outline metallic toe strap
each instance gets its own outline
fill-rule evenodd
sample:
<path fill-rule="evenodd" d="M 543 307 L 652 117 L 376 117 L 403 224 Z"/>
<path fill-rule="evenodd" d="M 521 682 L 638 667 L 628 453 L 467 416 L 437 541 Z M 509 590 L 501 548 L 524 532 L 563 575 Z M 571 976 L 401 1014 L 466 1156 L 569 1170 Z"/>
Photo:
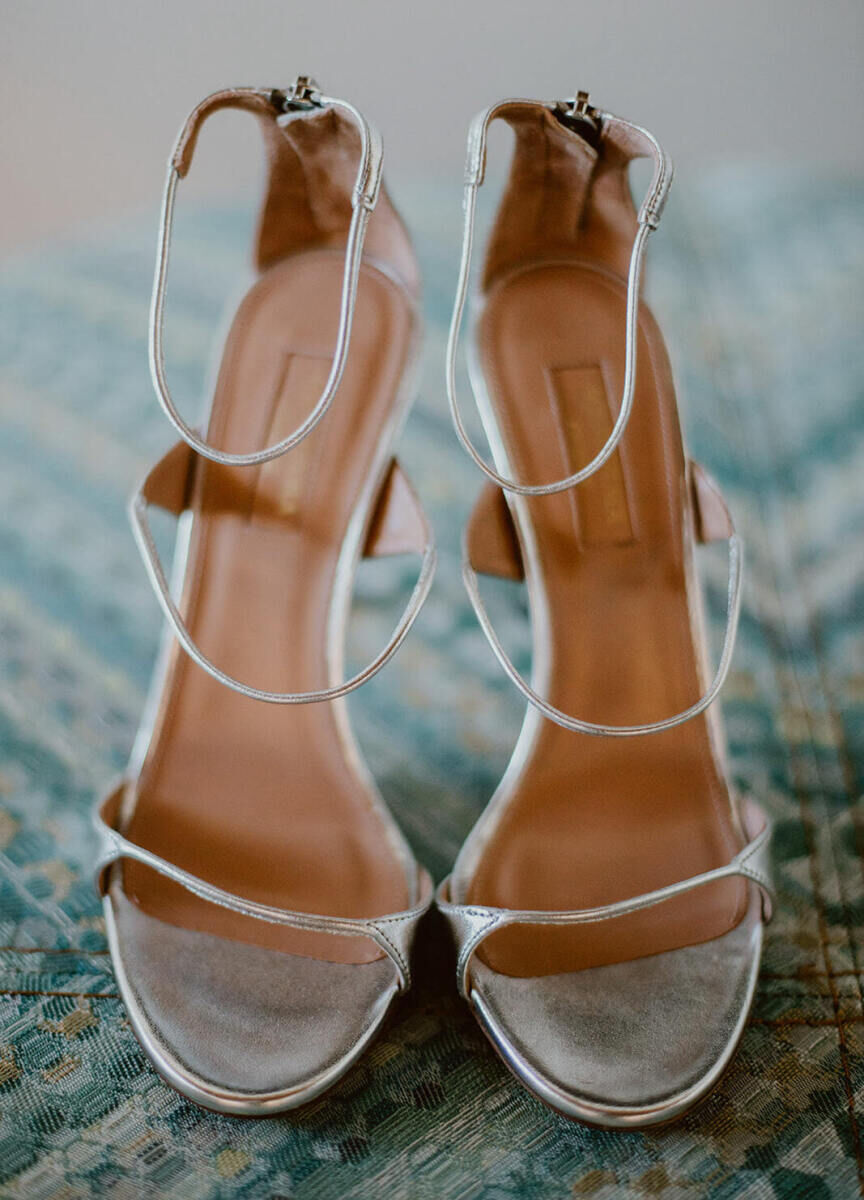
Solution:
<path fill-rule="evenodd" d="M 416 494 L 394 460 L 379 489 L 379 503 L 369 533 L 381 548 L 371 547 L 374 553 L 395 553 L 410 550 L 422 550 L 420 570 L 407 605 L 386 646 L 367 666 L 343 683 L 315 691 L 301 692 L 275 692 L 255 688 L 227 674 L 212 662 L 195 643 L 174 600 L 147 518 L 147 510 L 152 504 L 177 516 L 188 506 L 194 457 L 187 443 L 179 442 L 151 469 L 132 499 L 129 511 L 133 531 L 149 577 L 165 616 L 180 644 L 190 657 L 220 683 L 250 698 L 277 704 L 300 704 L 333 700 L 351 692 L 372 678 L 395 654 L 419 614 L 430 588 L 435 571 L 436 553 L 431 527 L 426 519 Z M 387 507 L 397 507 L 403 510 L 393 522 L 394 534 L 388 538 L 382 529 L 381 502 Z"/>
<path fill-rule="evenodd" d="M 383 155 L 382 137 L 351 103 L 323 95 L 307 81 L 299 80 L 287 95 L 266 89 L 236 88 L 210 96 L 193 111 L 180 133 L 169 162 L 163 199 L 150 318 L 149 345 L 151 376 L 161 407 L 182 438 L 200 454 L 220 464 L 237 466 L 263 464 L 289 451 L 307 436 L 327 412 L 343 376 L 349 347 L 363 247 L 369 221 L 380 191 Z M 166 380 L 163 341 L 164 309 L 176 189 L 188 172 L 201 124 L 216 110 L 228 107 L 242 108 L 279 123 L 328 108 L 346 115 L 360 130 L 361 152 L 351 199 L 352 214 L 346 242 L 337 339 L 329 376 L 318 400 L 302 423 L 290 434 L 271 446 L 248 453 L 230 453 L 211 446 L 183 419 L 174 402 Z"/>
<path fill-rule="evenodd" d="M 759 887 L 763 897 L 763 913 L 766 920 L 770 918 L 774 890 L 770 870 L 769 850 L 770 826 L 755 805 L 750 805 L 751 818 L 764 822 L 760 830 L 744 848 L 726 865 L 650 892 L 614 903 L 587 909 L 564 911 L 511 910 L 480 905 L 456 904 L 449 899 L 449 878 L 442 882 L 436 896 L 437 905 L 448 921 L 458 951 L 457 980 L 461 994 L 467 997 L 469 989 L 469 970 L 471 961 L 479 946 L 493 933 L 506 927 L 517 925 L 543 925 L 570 926 L 601 922 L 651 907 L 700 887 L 734 876 L 744 877 Z"/>
<path fill-rule="evenodd" d="M 469 288 L 473 250 L 477 195 L 485 174 L 487 137 L 489 125 L 513 104 L 530 105 L 554 111 L 558 106 L 552 102 L 506 100 L 490 107 L 476 116 L 469 130 L 467 163 L 463 205 L 464 209 L 463 244 L 457 287 L 446 352 L 446 386 L 451 415 L 459 440 L 474 462 L 487 478 L 509 492 L 529 496 L 547 495 L 569 489 L 584 481 L 600 468 L 613 453 L 626 427 L 631 411 L 635 387 L 637 355 L 637 329 L 642 262 L 648 236 L 658 225 L 672 177 L 671 159 L 648 131 L 607 113 L 597 113 L 601 125 L 624 131 L 637 153 L 654 159 L 654 173 L 648 192 L 639 210 L 637 229 L 632 247 L 628 272 L 625 329 L 625 372 L 620 407 L 609 438 L 590 462 L 566 478 L 545 484 L 527 485 L 501 475 L 483 459 L 472 442 L 460 412 L 456 386 L 456 361 L 459 338 Z"/>
<path fill-rule="evenodd" d="M 483 523 L 471 521 L 463 541 L 463 580 L 479 623 L 501 666 L 526 700 L 545 716 L 565 729 L 590 735 L 624 737 L 658 733 L 682 724 L 705 711 L 717 696 L 727 676 L 733 654 L 740 613 L 743 548 L 735 532 L 733 520 L 716 485 L 698 464 L 690 464 L 695 528 L 700 541 L 727 540 L 729 544 L 729 562 L 726 627 L 719 662 L 713 679 L 702 697 L 686 709 L 659 721 L 633 725 L 607 725 L 583 720 L 565 713 L 540 696 L 520 674 L 499 639 L 480 594 L 478 572 L 499 574 L 511 578 L 522 578 L 517 537 L 506 527 L 507 511 L 500 503 L 494 506 L 483 496 L 484 510 L 480 513 Z M 491 535 L 484 541 L 483 534 L 487 528 Z"/>
<path fill-rule="evenodd" d="M 400 993 L 411 986 L 410 953 L 416 926 L 431 904 L 433 891 L 432 879 L 424 869 L 418 868 L 420 901 L 408 910 L 373 918 L 343 918 L 287 910 L 251 901 L 217 887 L 174 865 L 124 837 L 117 829 L 121 803 L 127 783 L 123 780 L 95 810 L 94 821 L 100 845 L 95 869 L 97 889 L 104 895 L 108 887 L 108 866 L 124 858 L 133 859 L 149 867 L 206 901 L 253 919 L 297 929 L 343 936 L 362 936 L 370 938 L 392 960 L 398 975 Z"/>

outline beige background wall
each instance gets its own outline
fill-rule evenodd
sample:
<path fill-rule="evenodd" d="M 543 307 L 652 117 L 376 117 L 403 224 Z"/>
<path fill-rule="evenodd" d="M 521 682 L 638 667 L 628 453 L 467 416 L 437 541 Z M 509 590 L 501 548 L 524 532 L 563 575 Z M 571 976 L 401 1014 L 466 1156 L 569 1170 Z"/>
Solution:
<path fill-rule="evenodd" d="M 168 149 L 181 119 L 202 94 L 228 83 L 285 83 L 299 71 L 311 72 L 331 91 L 354 99 L 385 132 L 389 173 L 398 180 L 419 171 L 459 184 L 466 122 L 474 111 L 503 94 L 555 96 L 588 86 L 599 103 L 653 128 L 678 160 L 761 158 L 854 168 L 864 165 L 862 63 L 864 47 L 864 0 L 428 0 L 168 0 L 0 0 L 0 161 L 2 165 L 0 248 L 13 246 L 155 205 Z M 247 177 L 243 130 L 212 133 L 196 187 L 204 192 L 229 191 Z M 238 161 L 224 159 L 242 145 Z"/>

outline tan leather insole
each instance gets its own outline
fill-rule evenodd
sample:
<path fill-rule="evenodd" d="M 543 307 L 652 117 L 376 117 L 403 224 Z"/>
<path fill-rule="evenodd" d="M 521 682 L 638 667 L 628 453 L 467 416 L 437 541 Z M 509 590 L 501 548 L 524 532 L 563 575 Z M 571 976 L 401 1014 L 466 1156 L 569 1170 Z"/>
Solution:
<path fill-rule="evenodd" d="M 523 510 L 537 544 L 533 584 L 548 604 L 548 700 L 567 713 L 601 723 L 632 724 L 661 719 L 691 705 L 705 688 L 704 672 L 695 646 L 688 591 L 690 536 L 684 529 L 685 467 L 669 366 L 659 330 L 643 305 L 641 310 L 637 386 L 631 418 L 619 450 L 592 479 L 565 493 L 528 499 Z M 560 910 L 608 904 L 725 864 L 741 845 L 732 821 L 728 793 L 704 717 L 660 734 L 615 739 L 572 733 L 545 719 L 539 722 L 533 744 L 468 890 L 467 901 L 527 909 Z M 535 483 L 560 478 L 588 462 L 610 433 L 623 383 L 625 284 L 587 265 L 569 263 L 536 266 L 504 279 L 489 295 L 478 329 L 480 356 L 495 414 L 515 477 Z M 619 961 L 713 938 L 733 927 L 746 911 L 746 885 L 732 879 L 640 913 L 578 928 L 515 927 L 492 936 L 480 954 L 495 969 L 513 975 L 545 974 Z M 544 638 L 542 611 L 534 611 Z"/>
<path fill-rule="evenodd" d="M 249 699 L 221 685 L 175 647 L 154 737 L 140 780 L 129 836 L 172 862 L 247 899 L 291 909 L 343 916 L 379 915 L 408 907 L 411 896 L 404 866 L 370 798 L 369 787 L 343 739 L 344 701 L 282 706 Z M 331 409 L 304 443 L 263 467 L 225 468 L 202 459 L 198 464 L 191 543 L 184 588 L 184 612 L 194 640 L 220 668 L 256 687 L 282 691 L 316 690 L 334 682 L 328 664 L 328 626 L 337 560 L 351 516 L 372 473 L 382 471 L 381 438 L 393 414 L 414 331 L 414 309 L 408 296 L 382 272 L 363 264 L 347 368 Z M 208 441 L 236 453 L 268 444 L 289 433 L 313 407 L 327 377 L 335 343 L 342 275 L 342 253 L 322 250 L 282 261 L 260 278 L 243 299 L 227 339 L 213 404 Z M 362 962 L 380 956 L 370 940 L 290 930 L 216 908 L 136 862 L 124 865 L 125 890 L 146 912 L 176 925 L 331 961 Z"/>

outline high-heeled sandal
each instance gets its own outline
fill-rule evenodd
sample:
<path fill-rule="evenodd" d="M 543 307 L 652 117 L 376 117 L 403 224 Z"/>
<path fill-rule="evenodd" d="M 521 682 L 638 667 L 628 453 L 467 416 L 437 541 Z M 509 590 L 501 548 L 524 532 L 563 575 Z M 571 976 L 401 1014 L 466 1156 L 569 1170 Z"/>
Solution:
<path fill-rule="evenodd" d="M 719 715 L 711 706 L 729 669 L 740 605 L 741 547 L 716 484 L 684 454 L 670 369 L 660 331 L 640 298 L 641 265 L 647 237 L 659 221 L 673 171 L 669 159 L 649 132 L 592 106 L 582 92 L 571 102 L 505 100 L 478 116 L 469 133 L 463 255 L 447 355 L 447 388 L 458 437 L 488 479 L 467 529 L 463 578 L 481 626 L 506 673 L 529 703 L 512 761 L 437 896 L 458 946 L 458 983 L 494 1047 L 527 1088 L 565 1115 L 608 1127 L 646 1126 L 676 1117 L 708 1091 L 733 1056 L 752 1003 L 770 897 L 766 820 L 755 806 L 738 804 L 726 770 Z M 487 465 L 470 441 L 455 399 L 456 351 L 469 282 L 476 195 L 485 171 L 487 130 L 503 119 L 515 133 L 514 159 L 486 253 L 471 375 L 495 466 Z M 527 582 L 534 630 L 533 681 L 523 679 L 497 636 L 480 596 L 478 572 Z M 708 679 L 693 544 L 722 538 L 729 541 L 728 622 L 717 671 Z M 653 180 L 637 214 L 629 191 L 628 166 L 641 155 L 653 160 Z"/>
<path fill-rule="evenodd" d="M 198 1103 L 224 1113 L 262 1115 L 291 1108 L 318 1096 L 347 1070 L 378 1032 L 395 996 L 409 987 L 411 939 L 433 891 L 379 795 L 352 737 L 344 698 L 392 659 L 429 591 L 436 557 L 429 525 L 390 449 L 405 413 L 419 336 L 417 265 L 407 234 L 381 185 L 382 146 L 379 136 L 355 108 L 301 77 L 290 90 L 234 88 L 209 96 L 190 114 L 169 161 L 151 319 L 151 366 L 158 399 L 182 439 L 151 471 L 131 504 L 133 529 L 169 626 L 162 659 L 128 773 L 97 810 L 100 850 L 97 873 L 116 977 L 133 1029 L 156 1068 L 174 1087 Z M 189 168 L 200 126 L 212 113 L 232 107 L 258 116 L 267 150 L 269 180 L 257 237 L 257 279 L 239 306 L 226 341 L 205 436 L 188 425 L 174 406 L 163 369 L 162 322 L 175 191 Z M 343 683 L 343 645 L 352 578 L 359 556 L 420 552 L 417 584 L 386 648 L 365 668 Z M 152 505 L 181 518 L 172 591 L 146 519 Z"/>

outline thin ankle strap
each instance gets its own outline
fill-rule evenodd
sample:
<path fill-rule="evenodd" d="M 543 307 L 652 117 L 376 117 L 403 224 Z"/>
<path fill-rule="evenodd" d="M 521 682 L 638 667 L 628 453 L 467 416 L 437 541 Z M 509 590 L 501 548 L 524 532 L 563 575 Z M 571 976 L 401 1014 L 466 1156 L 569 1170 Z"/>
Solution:
<path fill-rule="evenodd" d="M 252 699 L 283 705 L 314 703 L 338 699 L 359 688 L 385 666 L 401 646 L 424 604 L 434 576 L 436 552 L 433 534 L 416 494 L 394 458 L 382 479 L 367 536 L 365 552 L 368 557 L 410 552 L 423 555 L 416 581 L 406 606 L 386 646 L 368 665 L 345 682 L 310 692 L 277 692 L 259 689 L 224 672 L 208 658 L 194 640 L 175 601 L 147 517 L 151 505 L 178 517 L 186 509 L 190 499 L 195 460 L 189 446 L 180 441 L 153 466 L 130 502 L 129 514 L 135 538 L 149 577 L 164 614 L 181 646 L 194 662 L 224 686 Z"/>
<path fill-rule="evenodd" d="M 685 723 L 705 711 L 719 694 L 728 673 L 732 658 L 740 613 L 743 550 L 730 512 L 717 485 L 699 464 L 691 462 L 689 466 L 691 507 L 694 535 L 702 542 L 726 540 L 729 546 L 726 628 L 719 661 L 712 681 L 701 697 L 688 708 L 656 722 L 628 725 L 610 725 L 586 721 L 566 713 L 549 703 L 524 679 L 502 645 L 481 596 L 478 572 L 519 580 L 523 575 L 518 538 L 506 503 L 496 504 L 483 497 L 467 527 L 463 542 L 463 580 L 479 623 L 501 666 L 525 699 L 545 717 L 567 730 L 595 736 L 628 737 L 659 733 Z"/>
<path fill-rule="evenodd" d="M 611 114 L 592 109 L 582 96 L 568 103 L 506 99 L 477 115 L 469 131 L 465 188 L 462 256 L 446 353 L 446 384 L 451 417 L 462 445 L 485 476 L 506 491 L 525 496 L 549 495 L 574 487 L 594 474 L 612 455 L 626 427 L 632 406 L 636 374 L 638 310 L 643 256 L 648 235 L 657 227 L 672 179 L 672 162 L 654 137 L 645 130 Z M 523 243 L 525 230 L 512 231 L 507 220 L 514 197 L 537 186 L 554 207 L 548 216 L 552 234 L 533 208 L 532 229 L 542 228 L 543 245 L 547 251 L 574 253 L 579 243 L 555 234 L 557 223 L 573 232 L 581 229 L 583 211 L 611 207 L 620 222 L 632 214 L 634 227 L 627 271 L 627 302 L 625 324 L 625 371 L 620 408 L 608 440 L 589 463 L 565 478 L 545 484 L 524 484 L 500 474 L 483 459 L 471 440 L 459 408 L 456 385 L 456 356 L 471 274 L 477 194 L 485 175 L 488 128 L 496 119 L 504 119 L 517 130 L 517 147 L 509 186 L 491 244 L 483 283 L 527 253 L 536 254 L 537 246 Z M 620 185 L 610 189 L 610 174 L 616 181 L 634 157 L 650 157 L 654 163 L 653 179 L 637 215 Z M 545 148 L 554 143 L 555 154 L 535 154 L 518 139 L 543 137 Z M 588 228 L 603 258 L 616 252 L 608 246 L 608 229 L 602 241 Z M 542 179 L 521 178 L 527 162 L 529 171 L 543 171 Z M 564 199 L 567 212 L 554 211 Z M 596 140 L 596 147 L 585 140 L 585 134 Z"/>
<path fill-rule="evenodd" d="M 387 197 L 382 195 L 383 144 L 379 132 L 348 102 L 323 95 L 311 82 L 302 77 L 288 91 L 248 88 L 225 89 L 206 98 L 193 111 L 183 126 L 170 158 L 164 192 L 151 308 L 149 345 L 151 375 L 159 402 L 180 437 L 201 455 L 223 465 L 244 466 L 259 465 L 283 455 L 307 437 L 328 411 L 342 379 L 349 349 L 361 261 L 368 236 L 368 249 L 413 292 L 417 286 L 416 266 L 407 236 Z M 189 171 L 202 124 L 215 112 L 232 107 L 260 117 L 271 174 L 259 224 L 255 262 L 262 270 L 292 253 L 319 245 L 340 246 L 344 240 L 344 264 L 338 330 L 332 364 L 324 389 L 315 405 L 294 432 L 269 447 L 246 453 L 231 453 L 210 445 L 178 412 L 166 380 L 163 340 L 164 311 L 176 190 Z M 346 179 L 346 163 L 357 161 L 356 174 Z M 381 211 L 372 219 L 380 198 Z"/>

